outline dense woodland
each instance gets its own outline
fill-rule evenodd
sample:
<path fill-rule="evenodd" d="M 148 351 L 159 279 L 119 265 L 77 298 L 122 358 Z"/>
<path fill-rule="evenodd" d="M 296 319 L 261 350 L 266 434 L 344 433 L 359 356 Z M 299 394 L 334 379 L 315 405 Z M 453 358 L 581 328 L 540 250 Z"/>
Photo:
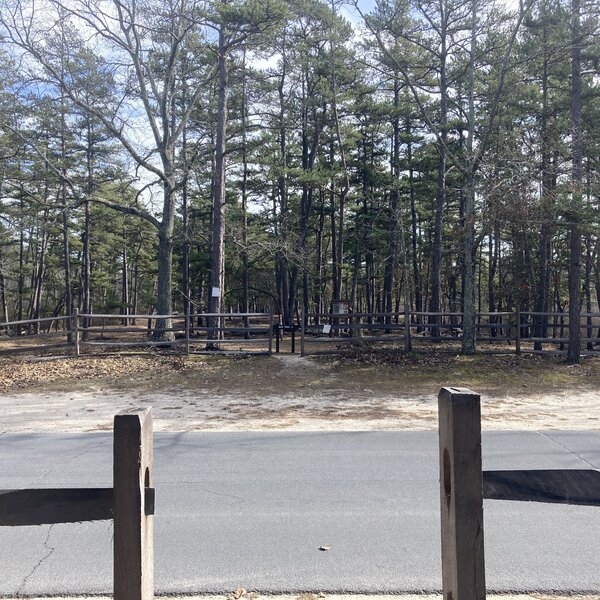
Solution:
<path fill-rule="evenodd" d="M 0 0 L 0 322 L 72 313 L 112 312 L 125 314 L 273 310 L 289 325 L 301 313 L 329 312 L 332 299 L 348 299 L 355 312 L 442 311 L 464 312 L 463 352 L 475 351 L 473 325 L 475 311 L 568 311 L 573 323 L 582 311 L 596 311 L 600 297 L 600 55 L 599 6 L 595 0 L 522 0 L 518 6 L 489 0 L 384 0 L 354 4 L 329 0 Z M 578 358 L 578 339 L 571 337 L 570 360 Z M 543 332 L 548 318 L 538 315 L 534 327 Z"/>

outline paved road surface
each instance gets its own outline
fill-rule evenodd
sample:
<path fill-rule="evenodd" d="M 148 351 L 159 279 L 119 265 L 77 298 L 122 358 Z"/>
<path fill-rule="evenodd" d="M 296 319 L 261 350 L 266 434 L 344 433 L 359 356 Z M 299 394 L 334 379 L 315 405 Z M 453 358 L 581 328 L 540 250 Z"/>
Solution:
<path fill-rule="evenodd" d="M 277 592 L 315 591 L 340 592 L 386 592 L 435 591 L 441 589 L 438 502 L 437 433 L 404 431 L 352 433 L 160 433 L 155 435 L 155 483 L 158 498 L 155 525 L 156 590 L 163 593 L 227 592 L 241 585 L 250 590 Z M 527 591 L 600 592 L 600 508 L 498 501 L 485 501 L 486 580 L 490 591 Z M 107 593 L 112 585 L 111 521 L 86 524 L 0 528 L 0 595 Z M 112 436 L 101 434 L 0 435 L 0 490 L 27 487 L 111 486 Z M 501 432 L 484 434 L 484 469 L 563 468 L 600 468 L 600 432 Z M 331 551 L 318 551 L 321 545 L 331 545 Z"/>

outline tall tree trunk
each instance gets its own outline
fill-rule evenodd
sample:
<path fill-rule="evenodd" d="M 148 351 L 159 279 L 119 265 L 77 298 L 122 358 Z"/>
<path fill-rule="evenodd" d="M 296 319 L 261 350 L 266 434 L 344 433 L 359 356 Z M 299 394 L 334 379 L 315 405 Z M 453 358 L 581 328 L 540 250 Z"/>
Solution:
<path fill-rule="evenodd" d="M 409 179 L 409 188 L 411 219 L 411 231 L 413 283 L 414 297 L 414 308 L 416 312 L 422 312 L 422 305 L 421 276 L 418 252 L 418 217 L 416 207 L 416 194 L 414 180 L 413 153 L 412 142 L 412 129 L 410 117 L 406 118 L 407 150 L 408 171 Z M 420 315 L 416 320 L 420 322 Z"/>
<path fill-rule="evenodd" d="M 302 89 L 302 105 L 301 154 L 302 168 L 305 173 L 310 173 L 313 169 L 323 125 L 322 120 L 319 119 L 316 107 L 309 111 L 310 94 L 306 91 L 310 89 L 308 68 L 305 68 Z M 311 184 L 303 181 L 299 212 L 298 236 L 296 246 L 296 253 L 302 262 L 303 288 L 303 304 L 306 316 L 308 305 L 308 272 L 307 247 L 309 232 L 310 216 L 312 211 L 313 197 L 314 190 Z M 297 261 L 292 267 L 289 282 L 289 297 L 288 312 L 292 315 L 295 304 L 298 285 L 299 267 Z M 312 131 L 309 130 L 309 112 L 312 118 Z M 325 113 L 325 107 L 323 107 L 323 118 Z"/>
<path fill-rule="evenodd" d="M 167 316 L 172 314 L 172 284 L 173 268 L 172 264 L 173 252 L 174 212 L 174 195 L 165 182 L 163 187 L 165 196 L 169 198 L 164 201 L 163 219 L 158 230 L 158 236 L 159 240 L 158 253 L 157 298 L 156 310 L 159 315 Z M 159 318 L 156 324 L 156 329 L 153 337 L 155 341 L 174 341 L 174 333 L 166 330 L 171 328 L 171 318 Z"/>
<path fill-rule="evenodd" d="M 393 299 L 394 276 L 397 259 L 398 233 L 398 225 L 399 215 L 398 210 L 400 175 L 399 153 L 400 147 L 400 129 L 399 102 L 399 80 L 396 73 L 394 80 L 394 116 L 392 126 L 392 143 L 390 161 L 390 168 L 392 176 L 392 184 L 390 192 L 390 214 L 388 234 L 389 250 L 385 261 L 384 278 L 384 303 L 383 312 L 392 313 L 394 309 Z M 391 315 L 385 318 L 386 323 L 391 323 Z"/>
<path fill-rule="evenodd" d="M 121 293 L 121 315 L 128 315 L 130 311 L 129 308 L 130 303 L 128 274 L 129 266 L 126 229 L 123 227 L 122 236 L 122 241 L 123 245 L 122 252 L 122 270 Z M 126 326 L 128 325 L 128 319 L 124 318 L 121 323 Z"/>
<path fill-rule="evenodd" d="M 545 1 L 542 5 L 543 46 L 542 89 L 542 101 L 540 126 L 541 148 L 541 202 L 544 221 L 541 226 L 540 233 L 539 264 L 538 264 L 539 276 L 535 309 L 537 313 L 546 313 L 549 309 L 550 285 L 550 268 L 552 229 L 551 222 L 551 210 L 553 202 L 551 197 L 552 187 L 551 159 L 548 126 L 549 106 L 548 108 L 549 67 L 548 28 Z M 545 338 L 549 318 L 543 314 L 537 314 L 534 320 L 536 338 Z M 534 349 L 540 351 L 544 345 L 537 340 L 534 344 Z"/>
<path fill-rule="evenodd" d="M 215 148 L 215 162 L 213 208 L 211 274 L 209 313 L 221 313 L 223 309 L 222 299 L 224 292 L 225 210 L 225 163 L 226 135 L 228 111 L 228 87 L 227 44 L 224 26 L 221 26 L 219 33 L 218 74 L 218 109 Z M 219 318 L 213 318 L 209 321 L 213 327 L 219 327 Z M 213 339 L 219 339 L 218 332 L 213 332 L 209 337 Z"/>
<path fill-rule="evenodd" d="M 323 301 L 323 270 L 322 266 L 323 250 L 323 233 L 325 225 L 325 218 L 324 195 L 321 189 L 319 195 L 320 199 L 318 227 L 316 232 L 315 255 L 316 260 L 315 269 L 314 296 L 314 304 L 316 313 L 324 312 Z M 320 318 L 318 314 L 315 320 L 315 324 L 319 324 Z"/>
<path fill-rule="evenodd" d="M 63 262 L 65 285 L 65 294 L 64 298 L 65 310 L 67 315 L 72 315 L 74 311 L 72 290 L 71 283 L 70 247 L 69 242 L 69 227 L 67 210 L 66 209 L 62 211 L 63 228 Z M 66 192 L 64 184 L 62 187 L 63 206 L 66 205 Z M 70 343 L 72 340 L 72 336 L 70 332 L 67 337 Z"/>
<path fill-rule="evenodd" d="M 592 256 L 591 241 L 588 236 L 585 241 L 586 255 L 585 270 L 584 283 L 585 295 L 586 311 L 588 315 L 592 313 L 592 304 L 591 287 L 592 283 L 591 279 L 592 269 Z M 593 343 L 590 341 L 593 336 L 593 322 L 591 317 L 587 315 L 586 320 L 587 329 L 586 330 L 586 336 L 588 339 L 586 346 L 587 350 L 593 350 Z"/>
<path fill-rule="evenodd" d="M 247 205 L 248 197 L 248 178 L 249 168 L 247 158 L 247 112 L 248 114 L 246 83 L 246 51 L 244 48 L 243 55 L 242 108 L 242 174 L 241 191 L 242 213 L 242 248 L 241 252 L 242 266 L 242 313 L 249 313 L 249 269 L 248 246 L 248 209 Z M 243 318 L 244 327 L 249 328 L 249 320 L 247 316 Z M 244 332 L 246 340 L 250 337 L 249 332 Z"/>
<path fill-rule="evenodd" d="M 286 80 L 287 68 L 286 41 L 284 36 L 281 52 L 281 76 L 278 82 L 278 90 L 279 112 L 278 118 L 279 136 L 279 170 L 277 182 L 279 201 L 279 221 L 274 213 L 274 222 L 280 226 L 278 230 L 280 241 L 275 257 L 276 271 L 278 282 L 279 305 L 283 324 L 288 327 L 293 324 L 294 310 L 294 303 L 289 290 L 287 247 L 289 236 L 289 225 L 287 179 L 287 135 L 286 118 L 287 110 L 284 93 Z"/>
<path fill-rule="evenodd" d="M 82 234 L 82 310 L 83 314 L 90 314 L 91 310 L 91 263 L 90 240 L 91 218 L 90 209 L 91 199 L 94 187 L 94 138 L 92 120 L 88 117 L 86 123 L 87 144 L 86 149 L 87 185 L 84 207 L 84 226 Z M 88 340 L 88 328 L 90 324 L 90 317 L 84 317 L 82 322 L 83 328 L 83 340 Z"/>
<path fill-rule="evenodd" d="M 475 102 L 474 77 L 477 36 L 477 0 L 472 0 L 471 11 L 472 26 L 468 80 L 468 134 L 467 141 L 468 167 L 465 200 L 464 253 L 464 277 L 463 322 L 462 353 L 469 355 L 474 354 L 476 350 L 475 280 L 475 271 L 474 267 L 476 247 L 475 242 L 475 171 L 476 167 L 474 157 Z"/>
<path fill-rule="evenodd" d="M 39 250 L 37 260 L 37 265 L 34 273 L 33 282 L 33 293 L 32 300 L 29 311 L 29 318 L 33 319 L 37 319 L 41 318 L 43 293 L 46 273 L 46 258 L 49 239 L 49 235 L 47 222 L 48 216 L 48 209 L 46 208 L 42 213 L 42 223 L 38 228 Z M 34 326 L 34 333 L 39 333 L 39 327 L 37 323 Z M 44 203 L 46 205 L 47 199 Z"/>
<path fill-rule="evenodd" d="M 337 212 L 336 199 L 336 182 L 334 177 L 332 177 L 329 193 L 330 201 L 331 237 L 331 251 L 332 267 L 331 271 L 332 285 L 332 299 L 337 300 L 341 299 L 340 284 L 340 279 L 337 274 L 341 272 L 338 266 L 338 235 L 337 220 L 336 216 Z M 333 139 L 330 143 L 330 167 L 333 173 L 335 156 Z"/>
<path fill-rule="evenodd" d="M 444 25 L 440 32 L 441 39 L 440 60 L 440 133 L 441 141 L 438 145 L 439 156 L 438 161 L 437 186 L 434 215 L 433 248 L 432 247 L 430 312 L 439 313 L 441 309 L 441 271 L 443 214 L 446 201 L 446 181 L 448 102 L 447 61 L 447 34 L 444 17 Z M 430 322 L 435 325 L 431 328 L 430 333 L 433 340 L 440 337 L 440 329 L 435 324 L 440 322 L 439 315 L 431 315 Z"/>
<path fill-rule="evenodd" d="M 0 307 L 1 315 L 3 322 L 8 322 L 9 320 L 8 308 L 6 296 L 6 284 L 4 272 L 4 268 L 3 259 L 0 255 Z"/>
<path fill-rule="evenodd" d="M 571 116 L 572 138 L 572 189 L 571 206 L 569 212 L 569 242 L 570 258 L 568 282 L 569 294 L 569 326 L 567 360 L 568 364 L 578 364 L 580 359 L 580 349 L 581 331 L 580 327 L 581 303 L 581 283 L 580 276 L 581 244 L 580 215 L 582 200 L 582 186 L 583 176 L 582 161 L 583 151 L 582 128 L 581 83 L 581 38 L 580 15 L 580 0 L 571 0 Z"/>
<path fill-rule="evenodd" d="M 61 38 L 60 59 L 61 63 L 60 78 L 60 83 L 61 97 L 59 109 L 60 113 L 60 171 L 62 179 L 60 183 L 60 199 L 62 216 L 63 252 L 63 262 L 65 289 L 64 302 L 66 315 L 72 315 L 74 311 L 72 291 L 69 238 L 69 224 L 67 208 L 67 191 L 66 187 L 67 175 L 67 146 L 66 137 L 67 133 L 66 120 L 66 114 L 68 109 L 65 102 L 65 98 L 62 92 L 65 90 L 66 52 L 65 33 L 64 29 L 61 29 Z M 70 329 L 67 337 L 69 344 L 72 340 L 72 335 Z"/>
<path fill-rule="evenodd" d="M 187 320 L 193 311 L 191 299 L 190 266 L 190 218 L 189 195 L 189 172 L 188 155 L 187 132 L 187 124 L 185 124 L 182 130 L 182 148 L 181 146 L 183 176 L 181 185 L 182 201 L 182 232 L 183 236 L 182 251 L 182 278 L 183 312 Z M 184 83 L 182 91 L 182 104 L 185 110 L 187 106 L 187 86 L 185 83 L 187 79 L 187 62 L 184 55 L 182 67 L 182 80 Z"/>
<path fill-rule="evenodd" d="M 24 209 L 23 195 L 20 193 L 19 206 L 20 211 L 19 216 L 19 271 L 17 287 L 17 320 L 23 320 L 25 276 L 24 270 L 25 266 L 25 230 L 23 221 Z"/>

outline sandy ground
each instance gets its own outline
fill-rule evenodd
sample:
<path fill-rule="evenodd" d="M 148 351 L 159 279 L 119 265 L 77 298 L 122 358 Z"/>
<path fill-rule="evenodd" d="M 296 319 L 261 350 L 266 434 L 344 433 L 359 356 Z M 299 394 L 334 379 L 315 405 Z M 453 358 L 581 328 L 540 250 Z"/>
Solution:
<path fill-rule="evenodd" d="M 127 361 L 121 358 L 37 363 L 4 363 L 3 371 L 8 381 L 8 368 L 24 370 L 7 383 L 0 399 L 0 433 L 101 431 L 112 429 L 113 414 L 127 409 L 149 406 L 153 408 L 156 431 L 329 430 L 379 430 L 394 429 L 433 430 L 437 428 L 437 394 L 443 385 L 469 387 L 482 395 L 482 425 L 485 430 L 600 429 L 600 394 L 597 387 L 600 362 L 590 363 L 573 373 L 563 365 L 541 363 L 493 364 L 493 372 L 486 378 L 481 373 L 490 363 L 462 363 L 458 358 L 430 368 L 421 364 L 369 364 L 280 355 L 242 360 L 205 359 L 188 363 L 179 358 Z M 48 378 L 45 386 L 35 378 L 45 374 Z"/>
<path fill-rule="evenodd" d="M 0 433 L 103 431 L 112 429 L 113 415 L 123 410 L 151 406 L 153 410 L 155 431 L 224 431 L 279 430 L 299 431 L 430 430 L 437 429 L 437 400 L 435 392 L 417 397 L 379 396 L 366 389 L 350 397 L 339 398 L 335 395 L 294 394 L 264 395 L 259 399 L 230 394 L 214 395 L 206 391 L 190 392 L 186 390 L 170 394 L 162 392 L 141 392 L 99 391 L 7 394 L 0 397 Z M 527 398 L 482 396 L 482 426 L 483 430 L 599 429 L 600 393 L 583 391 L 575 397 L 567 394 L 542 394 Z"/>

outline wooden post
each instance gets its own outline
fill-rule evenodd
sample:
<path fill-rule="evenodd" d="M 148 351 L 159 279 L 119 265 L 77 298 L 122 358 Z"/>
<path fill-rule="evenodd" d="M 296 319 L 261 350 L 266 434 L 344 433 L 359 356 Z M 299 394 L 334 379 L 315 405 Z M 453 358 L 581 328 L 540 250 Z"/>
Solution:
<path fill-rule="evenodd" d="M 410 314 L 409 305 L 407 302 L 404 307 L 404 351 L 409 353 L 412 349 L 412 345 L 410 327 Z"/>
<path fill-rule="evenodd" d="M 76 357 L 80 357 L 80 345 L 79 322 L 79 309 L 75 307 L 74 312 L 72 325 L 73 333 L 73 339 L 75 355 Z"/>
<path fill-rule="evenodd" d="M 273 326 L 274 322 L 273 317 L 273 312 L 270 313 L 269 326 L 269 333 L 268 350 L 268 354 L 272 356 L 273 340 Z"/>
<path fill-rule="evenodd" d="M 515 313 L 516 317 L 516 335 L 515 340 L 516 350 L 516 354 L 518 357 L 521 353 L 521 318 L 520 309 L 518 306 Z"/>
<path fill-rule="evenodd" d="M 153 567 L 153 517 L 154 507 L 146 506 L 149 502 L 145 488 L 152 488 L 152 417 L 150 409 L 141 411 L 116 415 L 114 421 L 114 506 L 114 600 L 152 600 L 154 596 Z"/>
<path fill-rule="evenodd" d="M 480 396 L 467 389 L 453 388 L 442 388 L 438 396 L 439 416 L 439 439 L 442 563 L 443 600 L 485 600 L 485 589 L 482 474 L 480 406 Z"/>
<path fill-rule="evenodd" d="M 305 321 L 304 308 L 302 308 L 301 313 L 300 331 L 301 335 L 301 354 L 300 352 L 301 357 L 305 357 Z"/>
<path fill-rule="evenodd" d="M 362 326 L 361 328 L 362 322 L 362 318 L 359 313 L 358 317 L 354 317 L 354 323 L 353 320 L 353 316 L 349 314 L 348 322 L 358 327 L 354 328 L 356 329 L 351 330 L 351 337 L 355 337 L 362 338 L 364 337 L 364 332 Z"/>
<path fill-rule="evenodd" d="M 184 323 L 185 331 L 185 352 L 188 356 L 190 352 L 190 337 L 191 321 L 192 317 L 189 313 L 185 315 L 185 319 Z"/>

